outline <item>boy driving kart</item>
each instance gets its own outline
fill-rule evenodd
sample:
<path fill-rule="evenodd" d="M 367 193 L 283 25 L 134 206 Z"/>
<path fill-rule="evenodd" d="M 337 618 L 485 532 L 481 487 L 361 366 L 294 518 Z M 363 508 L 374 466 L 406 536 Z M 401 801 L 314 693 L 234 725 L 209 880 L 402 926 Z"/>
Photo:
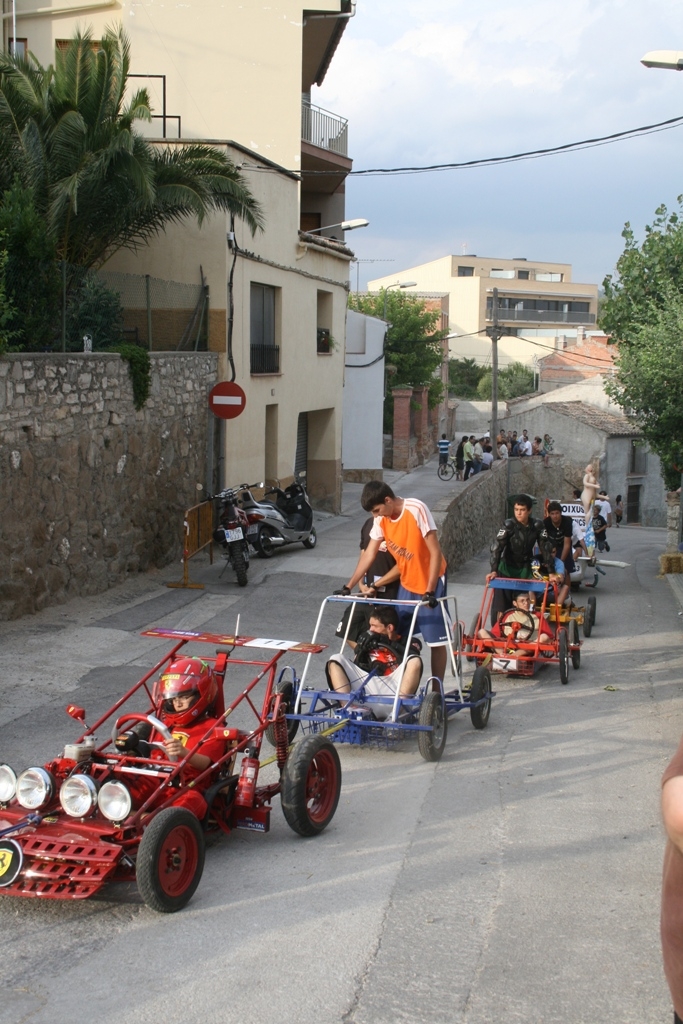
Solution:
<path fill-rule="evenodd" d="M 477 634 L 480 639 L 500 639 L 504 637 L 512 643 L 518 638 L 520 642 L 532 644 L 537 642 L 540 633 L 542 643 L 545 636 L 549 639 L 545 642 L 552 641 L 554 634 L 553 628 L 547 620 L 531 611 L 532 605 L 531 594 L 525 591 L 517 594 L 512 598 L 512 607 L 492 627 L 490 631 L 482 627 Z M 533 622 L 533 630 L 530 629 Z"/>
<path fill-rule="evenodd" d="M 329 688 L 338 693 L 348 693 L 359 688 L 366 681 L 363 693 L 381 696 L 395 696 L 400 684 L 400 696 L 411 696 L 416 692 L 422 675 L 421 644 L 415 637 L 411 642 L 404 672 L 401 677 L 401 667 L 407 646 L 406 641 L 399 633 L 399 617 L 396 609 L 388 605 L 380 605 L 373 608 L 370 614 L 369 630 L 358 637 L 353 662 L 341 654 L 333 655 L 326 664 L 326 674 Z"/>
<path fill-rule="evenodd" d="M 155 759 L 162 756 L 158 746 L 162 743 L 166 756 L 175 761 L 185 757 L 187 748 L 192 749 L 208 733 L 211 726 L 219 723 L 215 707 L 218 695 L 218 684 L 210 665 L 198 657 L 185 657 L 171 663 L 154 686 L 153 695 L 156 716 L 171 733 L 168 740 L 148 723 L 142 723 L 118 736 L 115 745 L 119 752 L 131 752 L 140 757 Z M 225 753 L 225 741 L 210 734 L 199 749 L 190 756 L 183 770 L 184 782 L 189 782 L 196 778 Z M 197 788 L 180 794 L 174 805 L 186 807 L 201 820 L 206 815 L 207 805 L 201 793 L 212 783 L 208 776 Z"/>

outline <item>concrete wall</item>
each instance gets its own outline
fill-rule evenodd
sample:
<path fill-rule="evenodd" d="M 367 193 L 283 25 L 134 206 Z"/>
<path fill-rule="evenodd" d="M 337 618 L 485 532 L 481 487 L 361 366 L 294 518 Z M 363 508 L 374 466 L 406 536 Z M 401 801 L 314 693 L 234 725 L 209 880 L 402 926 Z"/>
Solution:
<path fill-rule="evenodd" d="M 481 473 L 474 477 L 449 505 L 439 531 L 440 542 L 448 563 L 449 576 L 452 581 L 454 571 L 492 542 L 506 515 L 507 473 L 505 465 L 501 462 L 495 462 L 491 471 Z"/>
<path fill-rule="evenodd" d="M 384 365 L 383 348 L 386 325 L 383 321 L 348 309 L 347 320 L 346 361 L 343 406 L 342 458 L 344 479 L 362 482 L 372 479 L 382 479 L 382 442 L 384 387 Z"/>
<path fill-rule="evenodd" d="M 0 359 L 0 619 L 11 619 L 71 597 L 97 593 L 120 581 L 128 573 L 166 564 L 181 553 L 183 511 L 197 502 L 196 483 L 205 481 L 207 454 L 208 392 L 216 380 L 216 356 L 209 353 L 152 355 L 152 392 L 143 409 L 135 411 L 128 365 L 117 354 L 7 356 Z"/>

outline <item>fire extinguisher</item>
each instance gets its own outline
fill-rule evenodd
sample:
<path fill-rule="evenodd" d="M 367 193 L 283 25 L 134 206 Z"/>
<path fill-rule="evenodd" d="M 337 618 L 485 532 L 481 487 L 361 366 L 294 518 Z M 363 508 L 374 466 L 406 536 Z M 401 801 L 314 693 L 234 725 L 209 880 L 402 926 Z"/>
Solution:
<path fill-rule="evenodd" d="M 253 806 L 255 796 L 256 784 L 259 766 L 259 760 L 255 755 L 256 751 L 253 749 L 247 749 L 241 763 L 241 772 L 239 777 L 235 799 L 235 804 L 242 806 Z"/>

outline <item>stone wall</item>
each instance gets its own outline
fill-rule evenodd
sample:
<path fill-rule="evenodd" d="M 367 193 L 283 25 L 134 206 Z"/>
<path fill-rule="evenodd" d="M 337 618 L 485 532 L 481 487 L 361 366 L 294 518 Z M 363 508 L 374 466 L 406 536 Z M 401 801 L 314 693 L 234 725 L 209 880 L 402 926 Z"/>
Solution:
<path fill-rule="evenodd" d="M 0 619 L 11 619 L 71 597 L 101 592 L 131 572 L 165 564 L 180 554 L 184 510 L 197 502 L 196 484 L 206 479 L 208 392 L 216 381 L 217 357 L 213 353 L 152 354 L 152 391 L 143 409 L 135 411 L 128 364 L 116 354 L 90 354 L 11 355 L 0 358 Z"/>
<path fill-rule="evenodd" d="M 491 544 L 506 515 L 507 479 L 507 467 L 503 461 L 496 461 L 490 471 L 478 473 L 449 505 L 442 523 L 436 522 L 440 527 L 440 542 L 447 560 L 450 574 L 469 559 Z"/>
<path fill-rule="evenodd" d="M 568 500 L 572 495 L 565 479 L 566 472 L 564 455 L 552 455 L 543 458 L 537 456 L 508 458 L 508 494 L 526 493 L 537 499 L 532 514 L 536 517 L 542 517 L 545 499 L 556 500 Z M 577 486 L 582 487 L 582 476 Z"/>

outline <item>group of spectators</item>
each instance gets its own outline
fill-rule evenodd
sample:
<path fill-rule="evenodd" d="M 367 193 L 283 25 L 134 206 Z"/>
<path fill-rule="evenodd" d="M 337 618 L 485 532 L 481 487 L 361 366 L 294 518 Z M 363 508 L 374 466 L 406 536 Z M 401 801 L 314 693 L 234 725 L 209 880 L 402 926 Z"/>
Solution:
<path fill-rule="evenodd" d="M 518 435 L 517 431 L 506 431 L 501 429 L 497 436 L 498 453 L 500 458 L 531 456 L 547 457 L 553 450 L 553 440 L 547 432 L 543 437 L 537 436 L 530 440 L 527 429 L 523 429 L 522 434 Z"/>
<path fill-rule="evenodd" d="M 456 480 L 468 480 L 470 476 L 476 475 L 483 470 L 489 470 L 493 461 L 493 449 L 490 439 L 490 434 L 487 432 L 479 438 L 475 435 L 463 435 L 457 447 L 455 456 Z M 442 435 L 442 441 L 446 439 L 446 435 Z"/>

